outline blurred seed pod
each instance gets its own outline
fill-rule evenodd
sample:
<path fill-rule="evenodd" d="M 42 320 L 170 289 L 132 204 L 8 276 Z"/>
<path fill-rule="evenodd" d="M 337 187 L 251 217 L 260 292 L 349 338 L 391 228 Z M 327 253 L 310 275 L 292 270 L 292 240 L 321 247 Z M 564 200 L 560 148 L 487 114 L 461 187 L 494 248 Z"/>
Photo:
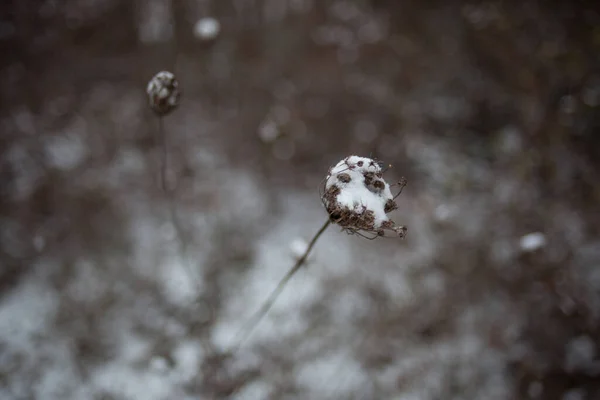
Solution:
<path fill-rule="evenodd" d="M 179 84 L 173 73 L 166 71 L 161 71 L 154 76 L 148 83 L 146 91 L 148 96 L 149 104 L 151 108 L 157 115 L 162 116 L 166 115 L 173 111 L 179 104 L 180 96 Z"/>

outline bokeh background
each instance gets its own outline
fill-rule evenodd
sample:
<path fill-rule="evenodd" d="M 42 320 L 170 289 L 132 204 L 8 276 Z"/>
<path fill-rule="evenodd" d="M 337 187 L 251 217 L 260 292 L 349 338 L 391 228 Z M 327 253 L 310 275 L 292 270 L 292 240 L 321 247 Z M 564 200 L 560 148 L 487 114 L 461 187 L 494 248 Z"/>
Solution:
<path fill-rule="evenodd" d="M 8 400 L 319 399 L 427 400 L 442 399 L 600 399 L 600 6 L 591 1 L 289 0 L 14 0 L 0 4 L 0 175 L 0 398 Z M 409 178 L 392 219 L 409 227 L 407 239 L 365 240 L 330 227 L 317 243 L 307 266 L 292 279 L 270 313 L 236 353 L 229 352 L 237 332 L 291 266 L 298 250 L 327 219 L 317 190 L 329 167 L 349 154 L 372 155 L 393 165 L 387 179 Z M 177 74 L 183 93 L 180 107 L 164 119 L 164 132 L 147 105 L 146 82 L 164 68 Z M 167 192 L 158 183 L 164 149 L 167 155 Z"/>

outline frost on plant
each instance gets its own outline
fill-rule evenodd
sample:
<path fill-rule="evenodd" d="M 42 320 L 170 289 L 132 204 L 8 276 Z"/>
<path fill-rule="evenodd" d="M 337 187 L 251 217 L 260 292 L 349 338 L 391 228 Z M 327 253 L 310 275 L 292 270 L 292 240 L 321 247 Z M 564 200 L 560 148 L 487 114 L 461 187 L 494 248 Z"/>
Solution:
<path fill-rule="evenodd" d="M 155 113 L 160 116 L 164 116 L 172 111 L 179 105 L 180 93 L 178 82 L 173 73 L 166 71 L 161 71 L 154 76 L 149 82 L 146 90 L 150 106 Z"/>
<path fill-rule="evenodd" d="M 400 192 L 394 196 L 391 191 L 390 186 L 383 178 L 384 169 L 375 159 L 355 156 L 349 156 L 331 168 L 325 182 L 325 189 L 322 200 L 332 222 L 337 224 L 349 233 L 369 232 L 379 236 L 384 236 L 386 231 L 392 231 L 400 237 L 405 237 L 407 227 L 397 225 L 386 215 L 396 209 L 395 199 L 407 183 L 404 179 L 398 183 Z"/>

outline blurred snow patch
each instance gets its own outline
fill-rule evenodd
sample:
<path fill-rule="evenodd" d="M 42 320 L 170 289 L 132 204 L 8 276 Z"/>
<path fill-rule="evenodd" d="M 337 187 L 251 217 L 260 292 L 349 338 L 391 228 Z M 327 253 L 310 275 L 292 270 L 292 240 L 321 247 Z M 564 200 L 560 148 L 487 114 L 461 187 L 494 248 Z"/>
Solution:
<path fill-rule="evenodd" d="M 29 109 L 23 108 L 14 111 L 13 116 L 14 123 L 17 129 L 21 132 L 28 135 L 33 135 L 36 133 L 35 118 L 32 112 Z"/>
<path fill-rule="evenodd" d="M 451 207 L 446 204 L 440 204 L 435 208 L 434 212 L 434 216 L 437 221 L 442 222 L 446 222 L 452 218 L 454 216 L 455 212 Z"/>
<path fill-rule="evenodd" d="M 96 264 L 89 260 L 85 259 L 81 259 L 76 262 L 75 275 L 66 287 L 66 294 L 73 300 L 82 305 L 87 304 L 92 304 L 100 299 L 103 294 L 109 289 L 109 284 Z"/>
<path fill-rule="evenodd" d="M 294 238 L 290 243 L 290 250 L 294 259 L 299 260 L 304 254 L 308 247 L 308 244 L 304 239 L 300 238 Z"/>
<path fill-rule="evenodd" d="M 148 44 L 165 42 L 171 39 L 173 34 L 173 28 L 171 0 L 138 0 L 136 8 L 140 14 L 138 17 L 138 37 L 141 43 Z"/>
<path fill-rule="evenodd" d="M 177 389 L 164 378 L 162 372 L 140 369 L 114 361 L 116 362 L 105 364 L 96 371 L 91 378 L 94 387 L 112 395 L 132 399 L 159 400 L 165 400 L 180 397 L 181 393 L 177 393 Z"/>
<path fill-rule="evenodd" d="M 169 367 L 167 360 L 163 357 L 159 356 L 155 356 L 151 358 L 150 363 L 150 368 L 155 371 L 158 372 L 163 373 L 167 372 L 167 371 Z"/>
<path fill-rule="evenodd" d="M 14 176 L 12 191 L 12 197 L 16 200 L 23 200 L 29 197 L 36 188 L 43 176 L 43 171 L 39 163 L 26 148 L 22 146 L 14 145 L 7 152 L 7 157 Z"/>
<path fill-rule="evenodd" d="M 255 381 L 245 385 L 240 391 L 239 391 L 230 398 L 230 400 L 249 400 L 268 399 L 271 394 L 274 388 L 269 384 L 263 381 Z"/>
<path fill-rule="evenodd" d="M 570 390 L 563 394 L 562 399 L 563 400 L 587 400 L 586 393 L 583 389 L 579 388 L 575 388 Z"/>
<path fill-rule="evenodd" d="M 362 294 L 355 288 L 345 288 L 339 292 L 336 293 L 331 302 L 333 321 L 339 324 L 351 324 L 367 316 L 370 310 L 370 301 L 367 296 Z"/>
<path fill-rule="evenodd" d="M 232 223 L 241 228 L 245 226 L 250 226 L 258 222 L 266 213 L 268 204 L 267 192 L 262 189 L 252 174 L 241 170 L 229 170 L 218 176 L 219 182 L 225 182 L 226 184 L 220 186 L 217 193 L 221 204 L 218 224 L 225 224 Z"/>
<path fill-rule="evenodd" d="M 261 123 L 258 129 L 258 135 L 261 140 L 266 143 L 272 142 L 279 137 L 280 131 L 275 121 L 271 119 L 267 119 Z"/>
<path fill-rule="evenodd" d="M 581 371 L 588 371 L 593 366 L 596 355 L 596 346 L 594 341 L 589 336 L 583 335 L 584 336 L 579 336 L 572 339 L 566 344 L 565 355 L 565 369 L 570 372 Z"/>
<path fill-rule="evenodd" d="M 46 285 L 33 279 L 29 279 L 15 288 L 10 292 L 4 295 L 0 307 L 0 339 L 7 343 L 11 343 L 15 348 L 30 349 L 30 342 L 38 333 L 47 331 L 47 326 L 53 319 L 58 307 L 58 298 L 55 292 Z"/>
<path fill-rule="evenodd" d="M 145 172 L 146 162 L 145 156 L 138 150 L 131 148 L 122 147 L 115 158 L 109 171 L 110 179 L 113 183 L 122 183 L 128 176 L 137 177 Z"/>
<path fill-rule="evenodd" d="M 178 380 L 183 381 L 187 381 L 192 379 L 198 375 L 200 366 L 204 358 L 204 351 L 200 342 L 195 340 L 186 340 L 179 343 L 173 352 L 172 356 L 175 362 L 175 373 Z"/>
<path fill-rule="evenodd" d="M 42 235 L 38 234 L 36 235 L 35 235 L 32 241 L 33 244 L 36 251 L 40 252 L 44 249 L 46 244 L 46 240 Z"/>
<path fill-rule="evenodd" d="M 220 22 L 216 19 L 211 17 L 200 18 L 195 24 L 194 27 L 194 34 L 197 39 L 204 40 L 211 40 L 216 38 L 220 32 L 221 28 Z"/>
<path fill-rule="evenodd" d="M 499 133 L 500 137 L 499 140 L 500 150 L 504 153 L 508 155 L 512 155 L 517 153 L 523 148 L 522 139 L 523 133 L 515 126 L 509 125 L 501 129 Z"/>
<path fill-rule="evenodd" d="M 117 354 L 119 354 L 120 359 L 126 362 L 136 362 L 142 360 L 151 351 L 152 345 L 151 341 L 129 331 L 124 330 L 119 332 L 120 335 Z"/>
<path fill-rule="evenodd" d="M 196 272 L 196 268 L 197 263 L 185 257 L 169 257 L 161 266 L 161 281 L 164 293 L 168 300 L 174 304 L 183 305 L 188 305 L 195 300 L 202 290 L 203 282 L 200 277 Z"/>
<path fill-rule="evenodd" d="M 88 155 L 89 150 L 78 133 L 72 132 L 62 135 L 48 138 L 45 149 L 49 165 L 62 170 L 72 170 L 81 164 Z M 83 131 L 84 127 L 82 126 L 75 126 L 74 130 Z"/>
<path fill-rule="evenodd" d="M 296 369 L 296 383 L 308 393 L 312 394 L 311 398 L 364 398 L 368 396 L 372 389 L 371 380 L 358 361 L 349 354 L 343 351 L 326 353 L 321 357 L 301 365 Z M 339 372 L 343 370 L 343 374 Z"/>
<path fill-rule="evenodd" d="M 532 252 L 540 249 L 546 246 L 546 238 L 544 234 L 540 232 L 534 232 L 523 236 L 520 239 L 520 247 L 522 251 L 527 252 Z"/>

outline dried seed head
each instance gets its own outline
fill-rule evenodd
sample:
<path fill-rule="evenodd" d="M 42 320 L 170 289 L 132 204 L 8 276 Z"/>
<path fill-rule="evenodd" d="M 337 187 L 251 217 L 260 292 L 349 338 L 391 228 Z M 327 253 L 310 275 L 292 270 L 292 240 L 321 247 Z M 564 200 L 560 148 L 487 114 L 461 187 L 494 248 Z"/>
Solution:
<path fill-rule="evenodd" d="M 381 190 L 385 189 L 385 184 L 383 180 L 377 180 L 373 182 L 373 187 L 376 189 Z"/>
<path fill-rule="evenodd" d="M 154 76 L 149 82 L 146 89 L 151 109 L 158 115 L 162 116 L 166 115 L 175 109 L 179 105 L 180 93 L 178 82 L 173 73 L 166 71 L 161 71 Z"/>
<path fill-rule="evenodd" d="M 406 227 L 398 226 L 388 218 L 387 214 L 397 208 L 395 201 L 390 189 L 390 185 L 383 179 L 383 171 L 379 162 L 369 158 L 351 156 L 342 160 L 330 170 L 325 183 L 325 189 L 322 198 L 323 203 L 332 221 L 340 226 L 349 233 L 369 232 L 375 234 L 375 237 L 384 235 L 386 230 L 391 231 L 404 238 L 406 232 Z"/>

